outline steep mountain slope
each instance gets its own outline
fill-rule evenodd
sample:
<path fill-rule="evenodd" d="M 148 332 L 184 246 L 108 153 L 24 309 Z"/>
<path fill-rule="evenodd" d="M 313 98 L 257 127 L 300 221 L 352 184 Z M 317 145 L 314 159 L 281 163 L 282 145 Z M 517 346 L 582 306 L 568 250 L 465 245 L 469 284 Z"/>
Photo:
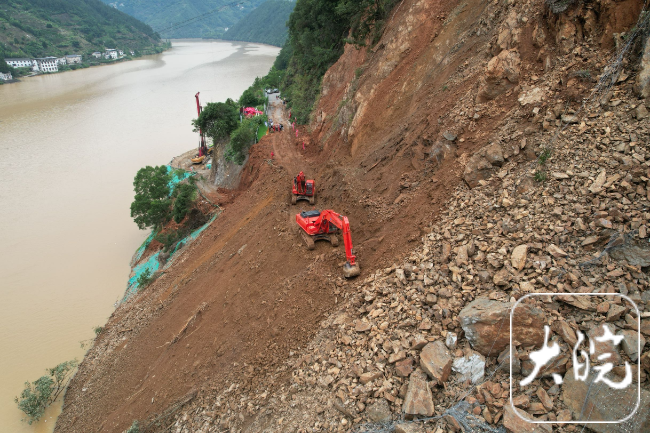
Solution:
<path fill-rule="evenodd" d="M 156 30 L 164 38 L 221 38 L 228 27 L 232 27 L 251 11 L 261 4 L 265 0 L 246 0 L 242 1 L 220 0 L 101 0 L 105 3 L 146 23 Z"/>
<path fill-rule="evenodd" d="M 255 9 L 233 26 L 224 34 L 223 38 L 229 40 L 253 42 L 263 43 L 283 47 L 287 37 L 287 31 L 286 22 L 295 6 L 295 1 L 287 0 L 270 0 L 263 3 Z"/>
<path fill-rule="evenodd" d="M 147 431 L 348 431 L 366 421 L 391 421 L 415 414 L 440 416 L 468 393 L 474 419 L 518 432 L 525 430 L 508 411 L 506 374 L 476 390 L 459 373 L 431 380 L 416 366 L 428 363 L 421 348 L 454 332 L 459 342 L 449 358 L 459 359 L 478 350 L 461 324 L 459 311 L 480 295 L 504 303 L 531 290 L 589 291 L 601 288 L 634 294 L 639 303 L 648 298 L 650 281 L 637 265 L 609 263 L 591 272 L 580 267 L 592 241 L 608 246 L 608 227 L 646 238 L 648 149 L 647 100 L 637 100 L 633 78 L 639 47 L 631 50 L 622 74 L 604 75 L 608 84 L 585 111 L 581 100 L 593 91 L 592 77 L 603 75 L 612 49 L 636 23 L 644 3 L 636 0 L 576 2 L 559 13 L 550 11 L 545 0 L 511 2 L 405 0 L 392 12 L 378 45 L 367 48 L 348 47 L 326 75 L 310 128 L 266 136 L 252 150 L 238 190 L 230 192 L 223 214 L 179 258 L 166 274 L 115 312 L 81 366 L 68 391 L 57 431 L 123 431 L 137 418 Z M 342 251 L 325 243 L 306 251 L 295 229 L 294 214 L 309 207 L 288 205 L 288 189 L 297 169 L 316 179 L 319 190 L 318 208 L 340 211 L 350 217 L 353 241 L 363 274 L 355 281 L 341 279 Z M 572 414 L 545 378 L 525 408 L 534 415 L 557 419 Z M 434 424 L 404 427 L 401 431 L 459 431 L 451 416 Z M 524 244 L 532 251 L 520 270 L 512 258 L 514 247 Z M 271 117 L 285 123 L 288 112 L 278 105 Z M 491 374 L 497 365 L 496 353 L 485 352 Z M 520 346 L 522 364 L 529 360 L 527 343 Z M 611 319 L 623 328 L 628 320 L 620 314 Z M 571 324 L 594 320 L 580 315 Z M 543 308 L 560 311 L 557 301 Z"/>
<path fill-rule="evenodd" d="M 149 26 L 96 0 L 15 0 L 10 2 L 5 2 L 0 11 L 0 51 L 4 51 L 4 57 L 23 57 L 60 56 L 64 54 L 88 53 L 108 47 L 141 51 L 150 51 L 160 44 L 160 38 Z"/>

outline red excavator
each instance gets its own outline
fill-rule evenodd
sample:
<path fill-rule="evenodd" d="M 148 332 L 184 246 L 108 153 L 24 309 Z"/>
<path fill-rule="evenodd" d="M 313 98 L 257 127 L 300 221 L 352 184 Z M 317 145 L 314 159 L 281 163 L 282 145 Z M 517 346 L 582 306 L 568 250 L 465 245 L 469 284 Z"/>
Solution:
<path fill-rule="evenodd" d="M 302 230 L 300 230 L 302 236 L 309 250 L 315 249 L 315 241 L 320 240 L 328 240 L 335 248 L 338 244 L 338 239 L 336 234 L 340 229 L 343 233 L 343 237 L 347 261 L 344 266 L 344 277 L 349 278 L 360 275 L 360 269 L 356 261 L 356 257 L 352 252 L 352 243 L 348 218 L 331 210 L 318 211 L 317 209 L 296 214 L 296 221 Z"/>
<path fill-rule="evenodd" d="M 315 204 L 316 194 L 315 188 L 315 184 L 314 180 L 305 180 L 305 176 L 302 171 L 294 178 L 291 197 L 291 203 L 296 204 L 298 200 L 307 200 L 311 205 Z"/>

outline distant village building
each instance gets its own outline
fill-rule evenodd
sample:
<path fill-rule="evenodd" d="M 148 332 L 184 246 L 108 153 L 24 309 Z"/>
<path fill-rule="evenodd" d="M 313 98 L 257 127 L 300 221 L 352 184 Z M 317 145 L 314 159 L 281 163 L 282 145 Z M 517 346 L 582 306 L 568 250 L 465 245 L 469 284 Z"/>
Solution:
<path fill-rule="evenodd" d="M 67 62 L 67 64 L 81 64 L 82 62 L 82 56 L 80 55 L 74 54 L 72 55 L 66 55 L 65 58 Z M 99 53 L 101 57 L 101 55 L 99 52 L 98 55 Z"/>
<path fill-rule="evenodd" d="M 104 54 L 104 58 L 107 59 L 117 59 L 118 57 L 118 53 L 116 49 L 106 49 Z"/>
<path fill-rule="evenodd" d="M 13 79 L 12 75 L 10 72 L 6 73 L 1 73 L 0 71 L 0 80 L 8 81 Z"/>
<path fill-rule="evenodd" d="M 132 50 L 131 49 L 130 54 L 131 56 L 135 56 L 135 52 Z"/>
<path fill-rule="evenodd" d="M 93 51 L 92 56 L 98 59 L 100 59 L 102 57 L 102 53 L 100 52 L 94 52 Z"/>
<path fill-rule="evenodd" d="M 6 58 L 5 61 L 9 66 L 16 68 L 29 67 L 33 67 L 34 63 L 32 59 L 24 58 Z"/>
<path fill-rule="evenodd" d="M 118 53 L 119 57 L 124 57 L 124 51 L 122 50 L 118 50 Z"/>
<path fill-rule="evenodd" d="M 53 57 L 49 56 L 51 57 L 39 58 L 34 59 L 35 65 L 33 69 L 34 71 L 47 72 L 58 72 L 57 57 Z"/>
<path fill-rule="evenodd" d="M 65 57 L 62 57 L 57 59 L 57 65 L 61 66 L 62 65 L 66 65 L 67 63 L 67 61 Z"/>

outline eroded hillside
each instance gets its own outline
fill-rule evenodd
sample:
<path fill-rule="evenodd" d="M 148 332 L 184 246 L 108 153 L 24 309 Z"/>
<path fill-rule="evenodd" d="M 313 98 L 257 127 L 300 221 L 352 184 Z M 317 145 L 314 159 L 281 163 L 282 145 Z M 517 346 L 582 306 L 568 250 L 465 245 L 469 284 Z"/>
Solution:
<path fill-rule="evenodd" d="M 615 258 L 588 271 L 578 265 L 592 252 L 600 252 L 614 236 L 646 237 L 648 116 L 635 79 L 642 44 L 630 45 L 622 73 L 618 69 L 612 85 L 599 88 L 595 105 L 582 106 L 604 70 L 616 45 L 625 46 L 624 34 L 637 24 L 644 2 L 635 0 L 583 2 L 555 14 L 543 1 L 404 1 L 395 8 L 379 43 L 371 48 L 349 47 L 324 78 L 322 93 L 309 128 L 268 135 L 253 148 L 238 189 L 224 211 L 154 284 L 116 310 L 81 366 L 68 391 L 57 432 L 123 432 L 137 419 L 146 431 L 345 431 L 364 422 L 387 422 L 413 414 L 442 416 L 471 388 L 459 372 L 438 377 L 427 370 L 427 345 L 445 341 L 449 360 L 482 356 L 488 371 L 466 401 L 480 422 L 526 432 L 507 410 L 504 373 L 490 377 L 504 348 L 486 352 L 467 338 L 460 311 L 482 295 L 504 304 L 536 290 L 573 291 L 602 289 L 624 291 L 644 306 L 648 284 L 643 262 L 618 264 Z M 308 252 L 296 234 L 293 215 L 308 205 L 290 206 L 287 196 L 291 178 L 301 169 L 318 182 L 318 209 L 330 208 L 349 216 L 362 274 L 356 281 L 342 279 L 343 250 L 323 244 Z M 545 382 L 523 407 L 531 415 L 559 419 L 576 410 Z M 427 424 L 412 424 L 398 428 L 452 431 L 459 419 L 447 416 Z M 627 310 L 610 321 L 625 328 Z M 287 112 L 277 106 L 274 120 L 284 120 Z M 518 358 L 526 365 L 527 353 L 522 346 Z M 566 329 L 555 332 L 568 342 Z M 542 167 L 537 161 L 550 149 Z"/>

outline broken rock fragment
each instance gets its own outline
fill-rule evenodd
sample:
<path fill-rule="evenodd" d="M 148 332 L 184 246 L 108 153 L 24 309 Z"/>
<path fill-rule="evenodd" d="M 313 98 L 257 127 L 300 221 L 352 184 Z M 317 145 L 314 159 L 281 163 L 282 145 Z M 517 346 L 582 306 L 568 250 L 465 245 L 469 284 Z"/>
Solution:
<path fill-rule="evenodd" d="M 433 416 L 435 408 L 431 391 L 427 383 L 426 376 L 423 372 L 418 369 L 414 372 L 411 375 L 403 406 L 403 413 L 411 415 Z"/>
<path fill-rule="evenodd" d="M 422 350 L 420 354 L 420 364 L 422 368 L 431 378 L 436 379 L 440 383 L 446 382 L 451 372 L 452 358 L 445 344 L 440 340 L 437 341 L 427 344 Z"/>
<path fill-rule="evenodd" d="M 496 356 L 500 353 L 509 345 L 510 335 L 510 310 L 513 304 L 490 300 L 482 297 L 468 304 L 460 313 L 458 317 L 462 327 L 473 349 L 485 356 Z M 519 303 L 513 317 L 513 341 L 517 341 L 524 346 L 530 346 L 541 347 L 544 340 L 544 332 L 545 316 L 543 311 L 527 304 Z"/>

